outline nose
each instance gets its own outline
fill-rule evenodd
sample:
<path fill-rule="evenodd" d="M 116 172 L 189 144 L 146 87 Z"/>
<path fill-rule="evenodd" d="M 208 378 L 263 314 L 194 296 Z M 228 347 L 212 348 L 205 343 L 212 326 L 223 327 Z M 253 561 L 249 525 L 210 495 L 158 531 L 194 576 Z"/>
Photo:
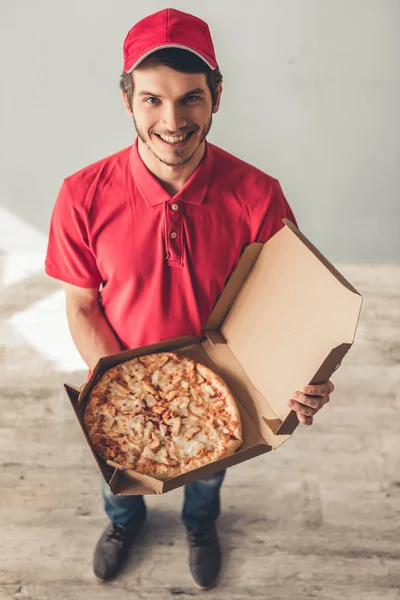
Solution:
<path fill-rule="evenodd" d="M 164 104 L 164 110 L 162 118 L 162 124 L 165 129 L 165 133 L 171 133 L 169 134 L 179 133 L 179 130 L 186 126 L 186 121 L 182 113 L 182 109 L 178 106 L 172 103 Z"/>

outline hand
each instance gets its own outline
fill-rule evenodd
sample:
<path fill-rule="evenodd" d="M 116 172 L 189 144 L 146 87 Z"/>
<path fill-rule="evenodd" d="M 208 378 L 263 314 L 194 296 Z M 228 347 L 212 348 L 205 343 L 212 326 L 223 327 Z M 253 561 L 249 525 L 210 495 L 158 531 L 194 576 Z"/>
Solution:
<path fill-rule="evenodd" d="M 312 425 L 313 421 L 313 417 L 330 399 L 330 394 L 334 391 L 335 387 L 331 380 L 325 383 L 317 385 L 309 385 L 303 388 L 303 392 L 297 391 L 292 395 L 292 399 L 288 401 L 288 404 L 292 410 L 296 411 L 299 422 L 308 425 Z"/>

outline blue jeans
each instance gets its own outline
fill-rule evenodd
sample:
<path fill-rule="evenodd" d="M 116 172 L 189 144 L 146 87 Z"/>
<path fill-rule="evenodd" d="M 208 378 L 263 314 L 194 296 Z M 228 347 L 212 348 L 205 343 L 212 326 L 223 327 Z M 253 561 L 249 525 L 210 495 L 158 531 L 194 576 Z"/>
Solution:
<path fill-rule="evenodd" d="M 225 477 L 226 469 L 186 485 L 184 489 L 184 503 L 182 513 L 182 520 L 187 529 L 198 531 L 209 525 L 218 518 L 220 511 L 220 488 Z M 105 510 L 110 520 L 116 525 L 125 526 L 131 524 L 135 519 L 142 520 L 146 512 L 143 496 L 120 496 L 114 495 L 104 481 L 102 489 Z"/>

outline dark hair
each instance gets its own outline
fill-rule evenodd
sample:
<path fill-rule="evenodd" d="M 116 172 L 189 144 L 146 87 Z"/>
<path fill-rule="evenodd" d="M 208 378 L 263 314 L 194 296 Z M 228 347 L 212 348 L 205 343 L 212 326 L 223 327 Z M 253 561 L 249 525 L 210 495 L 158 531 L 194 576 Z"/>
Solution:
<path fill-rule="evenodd" d="M 222 82 L 222 75 L 218 67 L 214 70 L 208 67 L 206 63 L 196 55 L 189 51 L 177 48 L 168 48 L 156 51 L 143 61 L 143 63 L 155 62 L 169 67 L 179 72 L 188 73 L 205 73 L 208 86 L 211 93 L 213 108 L 217 100 L 217 85 Z M 132 107 L 133 93 L 134 86 L 133 77 L 133 72 L 128 73 L 122 72 L 120 80 L 120 88 L 126 94 L 130 107 Z"/>

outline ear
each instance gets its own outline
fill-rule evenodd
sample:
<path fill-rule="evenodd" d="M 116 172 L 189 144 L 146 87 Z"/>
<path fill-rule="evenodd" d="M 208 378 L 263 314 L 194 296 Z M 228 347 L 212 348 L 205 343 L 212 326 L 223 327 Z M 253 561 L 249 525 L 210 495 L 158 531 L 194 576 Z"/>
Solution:
<path fill-rule="evenodd" d="M 217 113 L 219 109 L 221 96 L 223 87 L 221 82 L 217 87 L 217 98 L 215 106 L 213 108 L 212 113 Z"/>
<path fill-rule="evenodd" d="M 121 90 L 122 95 L 124 102 L 128 114 L 132 119 L 133 115 L 132 109 L 131 107 L 128 100 L 127 96 L 125 92 Z"/>

